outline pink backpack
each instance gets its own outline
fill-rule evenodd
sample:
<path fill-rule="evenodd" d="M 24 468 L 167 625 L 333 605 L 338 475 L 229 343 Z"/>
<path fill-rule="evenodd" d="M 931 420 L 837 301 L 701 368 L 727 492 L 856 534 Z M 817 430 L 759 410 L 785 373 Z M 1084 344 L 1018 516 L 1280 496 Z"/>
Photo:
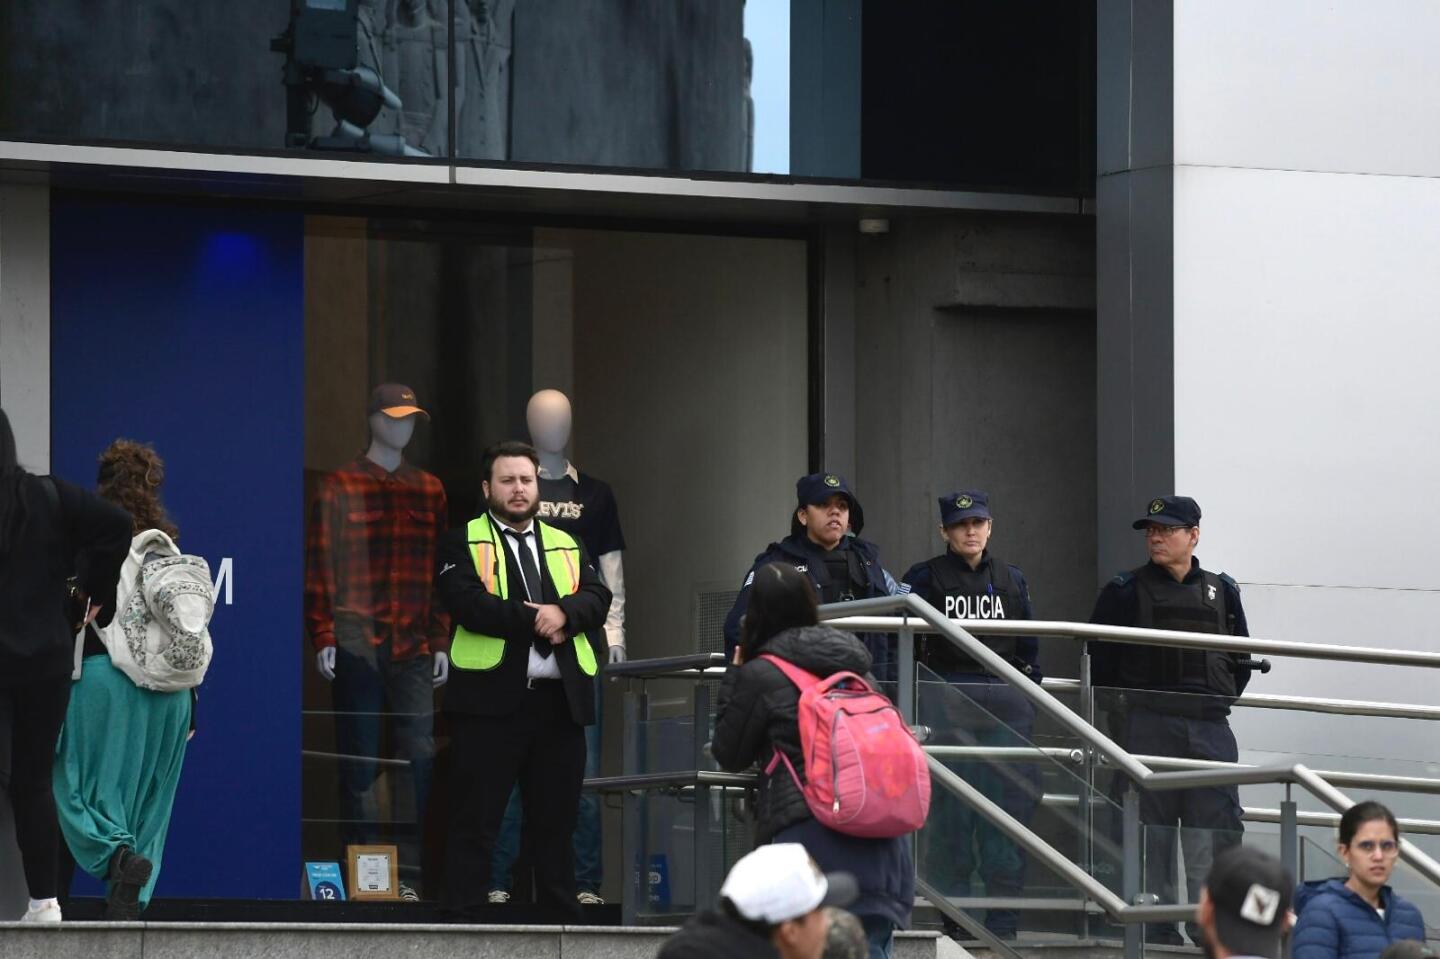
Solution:
<path fill-rule="evenodd" d="M 808 781 L 802 784 L 789 758 L 777 748 L 765 771 L 770 776 L 783 761 L 815 818 L 828 828 L 856 837 L 891 838 L 910 834 L 924 825 L 930 804 L 931 786 L 925 754 L 893 704 L 854 672 L 837 672 L 823 680 L 770 653 L 759 657 L 772 663 L 799 689 L 798 727 Z"/>

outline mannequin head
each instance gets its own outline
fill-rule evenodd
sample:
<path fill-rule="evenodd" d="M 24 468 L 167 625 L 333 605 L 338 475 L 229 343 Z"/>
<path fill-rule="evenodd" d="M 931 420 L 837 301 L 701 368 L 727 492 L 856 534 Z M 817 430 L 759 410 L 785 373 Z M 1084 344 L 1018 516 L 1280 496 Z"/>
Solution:
<path fill-rule="evenodd" d="M 527 426 L 534 446 L 541 454 L 561 455 L 569 441 L 572 427 L 572 406 L 565 394 L 557 390 L 545 389 L 534 394 L 527 405 Z"/>
<path fill-rule="evenodd" d="M 398 418 L 382 411 L 373 413 L 369 417 L 369 421 L 372 443 L 393 451 L 401 451 L 409 443 L 414 433 L 417 414 L 406 415 Z"/>

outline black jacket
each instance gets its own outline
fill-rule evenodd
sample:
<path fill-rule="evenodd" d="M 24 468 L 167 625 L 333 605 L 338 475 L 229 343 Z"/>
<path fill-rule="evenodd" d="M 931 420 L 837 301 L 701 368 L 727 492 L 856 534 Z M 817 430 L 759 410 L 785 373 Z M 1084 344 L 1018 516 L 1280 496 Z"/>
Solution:
<path fill-rule="evenodd" d="M 111 621 L 120 568 L 129 550 L 133 520 L 125 510 L 63 480 L 26 475 L 17 482 L 25 516 L 9 555 L 0 556 L 0 687 L 60 680 L 71 674 L 74 652 L 74 636 L 67 612 L 67 577 L 74 575 L 93 603 L 101 605 L 100 624 L 105 625 Z M 54 497 L 46 485 L 53 483 Z"/>
<path fill-rule="evenodd" d="M 526 690 L 528 655 L 534 636 L 535 610 L 524 605 L 523 592 L 504 601 L 489 593 L 479 577 L 465 527 L 445 533 L 437 544 L 437 590 L 455 625 L 477 633 L 504 639 L 507 647 L 499 665 L 491 670 L 465 670 L 452 665 L 444 698 L 445 712 L 487 716 L 504 716 L 519 710 Z M 560 598 L 545 562 L 542 537 L 539 569 L 546 603 L 558 604 L 567 616 L 566 633 L 589 643 L 599 665 L 607 661 L 607 647 L 600 631 L 609 609 L 611 593 L 598 576 L 580 540 L 580 580 L 577 593 Z M 574 721 L 581 726 L 595 723 L 594 681 L 581 672 L 573 645 L 567 642 L 552 649 L 559 667 Z M 509 583 L 524 582 L 509 548 L 501 544 Z"/>
<path fill-rule="evenodd" d="M 861 895 L 848 909 L 859 916 L 882 916 L 903 927 L 908 925 L 914 898 L 915 870 L 910 837 L 879 839 L 853 837 L 833 831 L 816 820 L 783 763 L 769 777 L 762 774 L 756 813 L 756 843 L 775 841 L 800 842 L 825 872 L 847 872 L 855 876 Z M 711 745 L 713 758 L 725 769 L 739 772 L 755 762 L 766 767 L 778 747 L 788 758 L 803 782 L 806 770 L 799 740 L 798 715 L 799 691 L 774 664 L 758 659 L 728 670 L 720 694 L 716 726 Z M 867 675 L 871 665 L 869 653 L 858 638 L 834 628 L 822 625 L 784 631 L 762 646 L 761 653 L 773 653 L 822 678 L 842 670 Z"/>
<path fill-rule="evenodd" d="M 799 739 L 798 716 L 799 691 L 771 662 L 755 659 L 738 667 L 730 666 L 722 685 L 711 748 L 713 757 L 723 769 L 738 772 L 758 763 L 763 769 L 778 747 L 788 758 L 803 781 L 805 770 Z M 837 629 L 823 625 L 783 631 L 764 644 L 760 653 L 772 653 L 822 678 L 841 670 L 867 675 L 871 668 L 871 656 L 858 639 Z M 762 776 L 756 811 L 756 842 L 767 843 L 779 830 L 812 816 L 806 803 L 782 763 L 771 777 Z"/>
<path fill-rule="evenodd" d="M 771 941 L 757 934 L 738 922 L 714 910 L 705 910 L 696 915 L 663 944 L 656 959 L 776 959 L 778 953 Z"/>
<path fill-rule="evenodd" d="M 735 647 L 739 644 L 742 621 L 747 610 L 750 591 L 756 571 L 770 562 L 786 563 L 806 574 L 823 602 L 829 578 L 824 561 L 828 552 L 813 542 L 801 531 L 770 545 L 755 558 L 724 624 L 725 654 L 728 662 L 733 659 Z M 856 536 L 847 536 L 837 549 L 854 551 L 867 582 L 862 595 L 855 595 L 856 599 L 873 598 L 908 591 L 908 587 L 902 590 L 880 563 L 878 546 Z M 888 666 L 893 658 L 893 638 L 883 634 L 861 634 L 860 638 L 870 652 L 873 661 Z"/>

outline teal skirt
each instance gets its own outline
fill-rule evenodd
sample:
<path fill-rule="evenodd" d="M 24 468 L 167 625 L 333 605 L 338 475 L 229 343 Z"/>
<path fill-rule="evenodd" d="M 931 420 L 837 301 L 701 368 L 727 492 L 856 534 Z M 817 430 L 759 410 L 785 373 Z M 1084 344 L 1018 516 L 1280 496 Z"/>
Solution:
<path fill-rule="evenodd" d="M 186 749 L 192 708 L 190 691 L 158 693 L 140 688 L 112 665 L 108 656 L 98 655 L 84 658 L 81 679 L 74 684 L 54 764 L 53 789 L 61 830 L 78 866 L 97 878 L 106 880 L 111 857 L 124 845 L 153 862 L 152 876 L 140 893 L 141 906 L 147 904 L 159 874 L 166 835 Z"/>

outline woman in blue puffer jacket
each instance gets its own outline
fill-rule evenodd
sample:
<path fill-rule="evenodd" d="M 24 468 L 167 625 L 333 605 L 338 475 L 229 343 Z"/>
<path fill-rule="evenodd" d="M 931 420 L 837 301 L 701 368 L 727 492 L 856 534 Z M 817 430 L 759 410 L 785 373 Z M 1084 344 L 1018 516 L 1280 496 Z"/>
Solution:
<path fill-rule="evenodd" d="M 1425 925 L 1418 909 L 1387 886 L 1399 852 L 1400 831 L 1394 815 L 1382 804 L 1368 800 L 1351 807 L 1340 820 L 1338 853 L 1349 869 L 1349 877 L 1303 883 L 1294 898 L 1298 919 L 1293 938 L 1292 959 L 1376 959 L 1393 942 L 1404 940 L 1425 940 Z"/>

